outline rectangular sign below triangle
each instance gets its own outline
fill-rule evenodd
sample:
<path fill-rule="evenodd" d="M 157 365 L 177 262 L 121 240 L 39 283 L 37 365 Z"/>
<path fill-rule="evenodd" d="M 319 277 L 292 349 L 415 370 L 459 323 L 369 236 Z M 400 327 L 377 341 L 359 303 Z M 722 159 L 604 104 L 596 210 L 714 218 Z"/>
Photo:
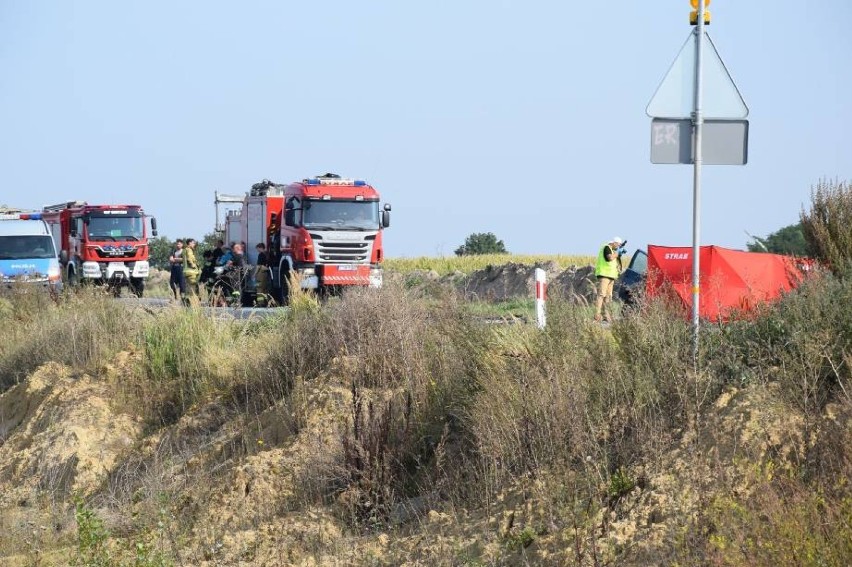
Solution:
<path fill-rule="evenodd" d="M 677 119 L 690 118 L 694 110 L 695 88 L 696 51 L 697 31 L 692 31 L 646 108 L 646 113 L 653 118 L 673 118 Z M 702 114 L 706 119 L 742 119 L 748 116 L 749 110 L 724 64 L 707 32 L 704 32 L 705 39 L 702 62 Z"/>
<path fill-rule="evenodd" d="M 702 135 L 702 156 L 704 165 L 743 165 L 747 164 L 748 142 L 748 120 L 707 120 L 703 122 Z M 651 135 L 651 163 L 656 164 L 694 164 L 694 157 L 692 126 L 692 119 L 672 119 L 654 118 L 652 122 Z"/>

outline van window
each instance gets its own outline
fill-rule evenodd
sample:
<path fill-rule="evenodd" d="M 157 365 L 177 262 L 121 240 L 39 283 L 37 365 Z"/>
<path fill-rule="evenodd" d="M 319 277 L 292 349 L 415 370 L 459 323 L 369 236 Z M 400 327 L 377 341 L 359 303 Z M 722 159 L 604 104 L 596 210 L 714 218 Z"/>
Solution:
<path fill-rule="evenodd" d="M 0 236 L 0 260 L 31 259 L 56 258 L 52 237 L 45 235 L 26 235 L 24 236 Z"/>

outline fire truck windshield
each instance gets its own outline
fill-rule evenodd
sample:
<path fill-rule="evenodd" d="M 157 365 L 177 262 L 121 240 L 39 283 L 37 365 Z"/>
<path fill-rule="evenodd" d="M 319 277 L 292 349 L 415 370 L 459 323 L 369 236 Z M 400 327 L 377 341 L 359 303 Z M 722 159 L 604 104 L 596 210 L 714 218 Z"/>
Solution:
<path fill-rule="evenodd" d="M 88 221 L 88 238 L 91 240 L 141 240 L 144 234 L 143 229 L 143 218 L 139 216 L 126 215 L 100 214 L 90 214 Z"/>
<path fill-rule="evenodd" d="M 305 203 L 304 207 L 302 223 L 305 228 L 312 229 L 357 230 L 377 230 L 379 226 L 379 205 L 377 201 L 345 201 L 323 200 L 310 200 Z"/>
<path fill-rule="evenodd" d="M 44 259 L 56 257 L 54 250 L 53 242 L 50 236 L 42 235 L 18 235 L 14 236 L 0 236 L 0 260 L 33 259 Z"/>

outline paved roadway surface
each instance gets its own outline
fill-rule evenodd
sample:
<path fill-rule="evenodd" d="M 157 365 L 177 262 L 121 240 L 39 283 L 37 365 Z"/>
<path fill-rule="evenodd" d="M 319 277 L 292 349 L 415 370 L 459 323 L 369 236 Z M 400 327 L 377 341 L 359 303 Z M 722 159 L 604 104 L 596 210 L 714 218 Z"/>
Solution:
<path fill-rule="evenodd" d="M 284 307 L 272 308 L 238 308 L 201 306 L 201 308 L 212 317 L 223 318 L 229 318 L 243 320 L 263 318 L 280 313 L 288 308 Z M 163 298 L 150 298 L 122 297 L 117 299 L 131 307 L 137 307 L 145 310 L 151 312 L 170 308 L 179 307 L 179 304 L 172 300 Z"/>
<path fill-rule="evenodd" d="M 247 320 L 264 318 L 287 311 L 288 307 L 266 308 L 237 308 L 201 306 L 203 310 L 212 317 L 226 319 Z M 117 299 L 131 307 L 140 308 L 152 313 L 162 310 L 179 307 L 179 304 L 172 300 L 163 298 L 138 298 L 131 296 L 125 296 Z M 525 324 L 530 322 L 524 317 L 478 316 L 477 319 L 484 324 Z"/>

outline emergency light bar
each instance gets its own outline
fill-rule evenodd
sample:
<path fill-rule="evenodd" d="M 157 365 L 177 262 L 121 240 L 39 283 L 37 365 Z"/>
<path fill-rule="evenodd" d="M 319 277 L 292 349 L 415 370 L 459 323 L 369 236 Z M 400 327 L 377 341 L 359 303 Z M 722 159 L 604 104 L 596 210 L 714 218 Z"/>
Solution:
<path fill-rule="evenodd" d="M 41 213 L 19 213 L 15 214 L 0 214 L 0 220 L 41 220 L 42 218 Z"/>
<path fill-rule="evenodd" d="M 366 186 L 366 181 L 347 178 L 310 178 L 303 181 L 309 186 L 328 185 L 341 185 L 362 186 Z"/>

